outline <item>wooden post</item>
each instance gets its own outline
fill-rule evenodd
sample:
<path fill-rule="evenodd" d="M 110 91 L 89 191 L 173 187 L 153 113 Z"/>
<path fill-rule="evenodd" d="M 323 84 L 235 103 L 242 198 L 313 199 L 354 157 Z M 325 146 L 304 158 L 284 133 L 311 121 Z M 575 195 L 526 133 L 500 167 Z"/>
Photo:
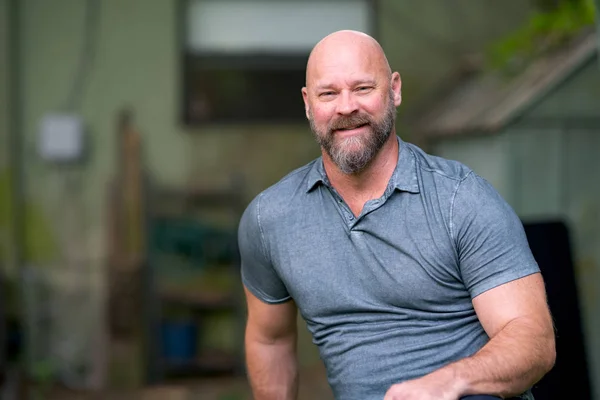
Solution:
<path fill-rule="evenodd" d="M 116 127 L 116 170 L 110 185 L 108 243 L 109 247 L 108 312 L 111 348 L 111 368 L 113 376 L 119 375 L 118 381 L 112 381 L 114 386 L 129 387 L 137 387 L 143 384 L 143 358 L 141 354 L 141 344 L 143 336 L 143 265 L 145 261 L 146 233 L 145 219 L 144 174 L 141 134 L 134 126 L 132 113 L 126 109 L 117 116 Z"/>

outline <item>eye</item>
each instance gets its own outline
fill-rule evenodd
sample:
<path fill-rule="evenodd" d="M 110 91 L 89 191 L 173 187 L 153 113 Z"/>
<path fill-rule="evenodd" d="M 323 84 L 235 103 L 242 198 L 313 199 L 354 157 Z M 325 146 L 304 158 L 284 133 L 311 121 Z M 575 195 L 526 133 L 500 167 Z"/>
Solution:
<path fill-rule="evenodd" d="M 321 92 L 319 95 L 319 97 L 326 97 L 331 96 L 335 94 L 333 91 L 324 91 L 326 92 Z"/>
<path fill-rule="evenodd" d="M 359 86 L 357 89 L 357 91 L 362 92 L 367 92 L 371 90 L 373 88 L 370 86 Z"/>

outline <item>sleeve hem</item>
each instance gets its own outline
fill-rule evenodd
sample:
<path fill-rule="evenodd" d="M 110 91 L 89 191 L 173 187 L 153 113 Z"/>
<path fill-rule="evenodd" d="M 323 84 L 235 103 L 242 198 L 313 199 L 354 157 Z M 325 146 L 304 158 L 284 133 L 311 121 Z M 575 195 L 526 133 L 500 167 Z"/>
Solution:
<path fill-rule="evenodd" d="M 266 294 L 252 285 L 242 274 L 242 282 L 245 288 L 249 290 L 253 295 L 263 302 L 269 304 L 279 304 L 284 303 L 293 299 L 289 295 L 283 298 L 279 299 L 273 297 Z"/>

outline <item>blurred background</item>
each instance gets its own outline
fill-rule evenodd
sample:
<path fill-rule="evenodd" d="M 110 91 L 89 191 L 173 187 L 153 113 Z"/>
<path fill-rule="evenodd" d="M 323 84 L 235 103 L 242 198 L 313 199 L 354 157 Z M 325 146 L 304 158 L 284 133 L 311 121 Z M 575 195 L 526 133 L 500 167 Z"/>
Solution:
<path fill-rule="evenodd" d="M 356 29 L 376 36 L 403 79 L 403 103 L 399 110 L 397 134 L 429 152 L 466 163 L 491 182 L 522 218 L 533 251 L 544 273 L 558 334 L 558 360 L 555 369 L 535 388 L 538 399 L 600 399 L 600 82 L 598 0 L 0 0 L 0 399 L 249 399 L 244 371 L 242 342 L 245 313 L 239 278 L 236 225 L 246 205 L 257 193 L 320 154 L 304 115 L 301 92 L 308 53 L 320 38 L 338 29 Z M 331 399 L 322 364 L 305 327 L 300 320 L 301 399 Z"/>

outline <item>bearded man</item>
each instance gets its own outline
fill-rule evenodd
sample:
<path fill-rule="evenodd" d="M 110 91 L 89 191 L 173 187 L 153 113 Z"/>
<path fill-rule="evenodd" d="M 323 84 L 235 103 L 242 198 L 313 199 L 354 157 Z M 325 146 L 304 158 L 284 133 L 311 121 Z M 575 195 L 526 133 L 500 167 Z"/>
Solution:
<path fill-rule="evenodd" d="M 296 352 L 297 310 L 301 313 L 325 364 L 328 379 L 337 400 L 454 400 L 479 395 L 532 399 L 530 389 L 553 365 L 555 358 L 555 339 L 542 276 L 530 250 L 519 218 L 488 182 L 461 163 L 435 157 L 400 139 L 395 132 L 396 109 L 401 103 L 401 80 L 398 72 L 392 72 L 381 46 L 369 35 L 352 31 L 338 31 L 324 38 L 314 48 L 307 63 L 306 86 L 302 90 L 306 115 L 323 156 L 294 171 L 258 195 L 246 209 L 239 226 L 239 244 L 248 313 L 245 340 L 248 373 L 255 400 L 295 399 L 298 385 Z"/>

